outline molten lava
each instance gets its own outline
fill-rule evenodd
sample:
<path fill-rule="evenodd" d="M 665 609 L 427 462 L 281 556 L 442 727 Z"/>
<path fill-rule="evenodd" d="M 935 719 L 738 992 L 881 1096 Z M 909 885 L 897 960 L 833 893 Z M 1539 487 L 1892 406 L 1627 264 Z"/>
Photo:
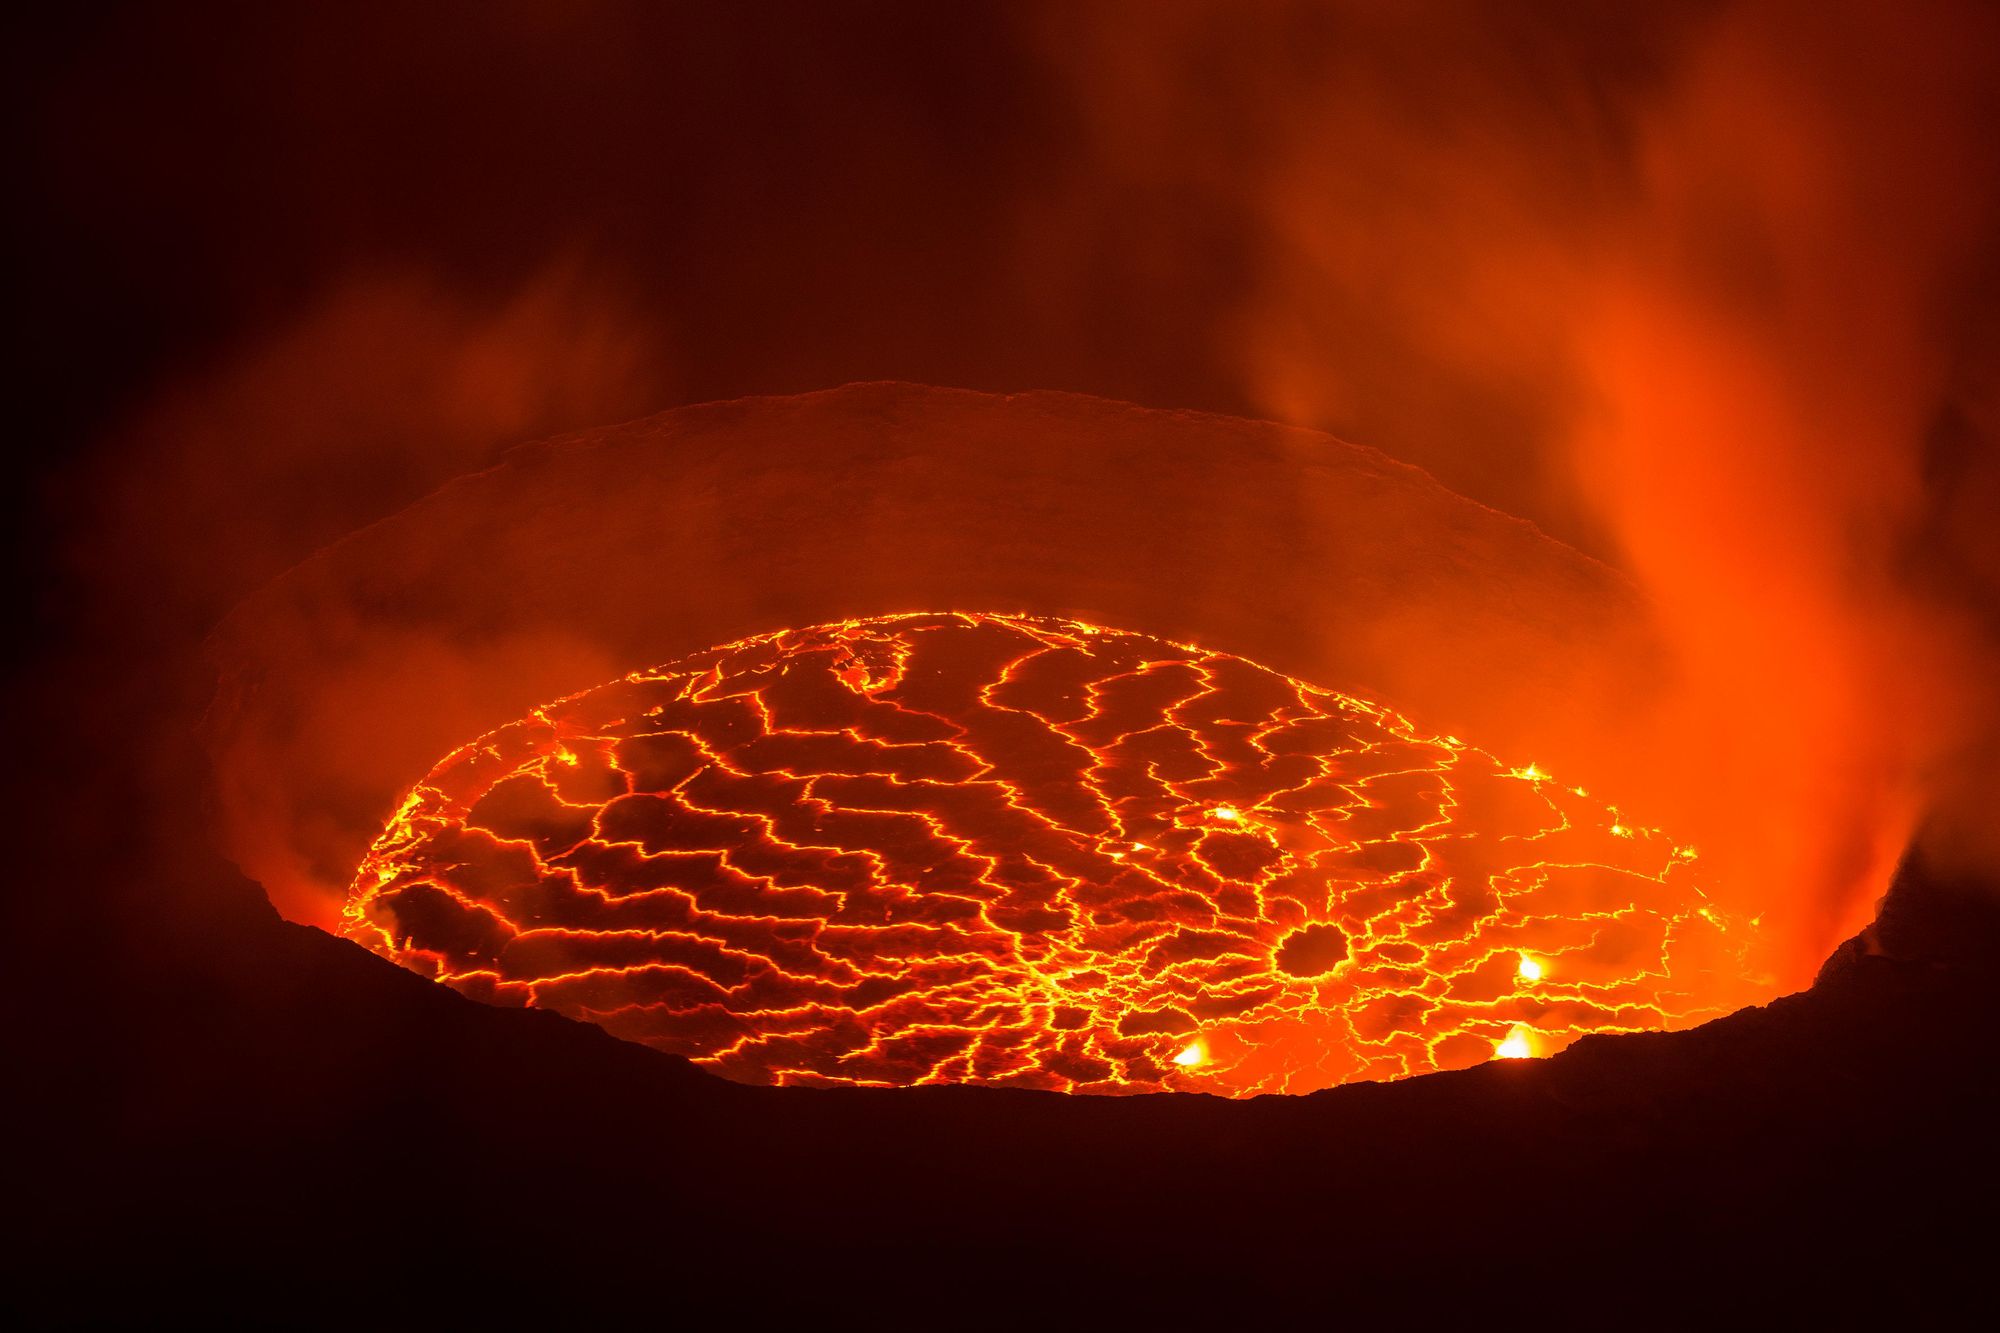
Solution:
<path fill-rule="evenodd" d="M 956 613 L 892 616 L 768 634 L 635 674 L 549 705 L 450 754 L 408 796 L 360 868 L 348 904 L 348 933 L 390 958 L 489 1002 L 549 1007 L 751 1083 L 828 1084 L 994 1083 L 1078 1092 L 1296 1092 L 1555 1051 L 1584 1033 L 1687 1025 L 1733 1008 L 1748 995 L 1752 924 L 1730 919 L 1703 896 L 1694 854 L 1539 770 L 1506 765 L 1452 737 L 1427 736 L 1389 708 L 1311 686 L 1229 655 L 1054 618 Z"/>

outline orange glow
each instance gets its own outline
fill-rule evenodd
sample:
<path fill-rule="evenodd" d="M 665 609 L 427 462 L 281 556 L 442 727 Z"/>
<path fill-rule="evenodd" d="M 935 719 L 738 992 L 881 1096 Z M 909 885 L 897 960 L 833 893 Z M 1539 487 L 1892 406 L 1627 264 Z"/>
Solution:
<path fill-rule="evenodd" d="M 1749 994 L 1753 928 L 1710 906 L 1687 851 L 1654 830 L 1612 836 L 1613 814 L 1570 789 L 1418 728 L 1386 707 L 1309 686 L 1229 655 L 1051 618 L 953 613 L 886 617 L 761 636 L 621 679 L 543 707 L 449 755 L 404 801 L 353 880 L 346 931 L 371 948 L 482 1000 L 554 1008 L 748 1082 L 795 1084 L 985 1083 L 1107 1094 L 1176 1089 L 1248 1096 L 1461 1067 L 1501 1054 L 1550 1053 L 1585 1032 L 1683 1026 L 1729 1010 Z M 1563 978 L 1549 980 L 1539 960 L 1559 952 Z"/>
<path fill-rule="evenodd" d="M 1992 683 L 2000 674 L 1993 624 L 1994 362 L 1987 291 L 2000 206 L 1990 132 L 2000 7 L 1959 1 L 1893 6 L 1837 3 L 1704 5 L 1698 21 L 1653 30 L 1657 60 L 1633 83 L 1565 63 L 1571 32 L 1528 60 L 1493 56 L 1559 30 L 1438 24 L 1427 6 L 1389 6 L 1333 47 L 1343 63 L 1268 61 L 1245 87 L 1198 77 L 1241 51 L 1309 48 L 1297 18 L 1322 6 L 1275 5 L 1233 24 L 1109 22 L 1058 6 L 1044 41 L 1102 143 L 1088 187 L 1110 180 L 1246 202 L 1257 259 L 1229 339 L 1261 414 L 1374 442 L 1467 494 L 1603 556 L 1641 586 L 1672 666 L 1632 700 L 1648 744 L 1549 736 L 1541 759 L 1645 807 L 1726 865 L 1748 911 L 1770 909 L 1787 984 L 1805 985 L 1829 950 L 1863 926 L 1916 828 L 2000 853 L 1991 807 Z"/>
<path fill-rule="evenodd" d="M 1523 1026 L 1517 1025 L 1495 1047 L 1494 1058 L 1505 1059 L 1523 1059 L 1535 1057 L 1536 1051 L 1529 1030 Z"/>

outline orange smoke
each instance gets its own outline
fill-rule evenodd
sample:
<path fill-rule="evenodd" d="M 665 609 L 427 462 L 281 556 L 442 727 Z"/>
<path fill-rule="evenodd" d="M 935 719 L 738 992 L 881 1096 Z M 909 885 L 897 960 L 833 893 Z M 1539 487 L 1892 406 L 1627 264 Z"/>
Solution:
<path fill-rule="evenodd" d="M 1075 88 L 1106 180 L 1246 203 L 1259 266 L 1232 339 L 1248 390 L 1268 413 L 1378 445 L 1621 564 L 1649 593 L 1677 660 L 1649 753 L 1605 756 L 1627 800 L 1643 800 L 1702 841 L 1750 901 L 1774 904 L 1802 978 L 1836 939 L 1860 926 L 1917 821 L 1946 798 L 1937 774 L 1984 718 L 1994 649 L 1923 568 L 1940 499 L 1926 485 L 1936 428 L 1949 417 L 1979 419 L 1967 295 L 1995 226 L 1994 172 L 1982 128 L 2000 114 L 2000 19 L 1987 7 L 1750 4 L 1698 15 L 1620 11 L 1615 23 L 1451 6 L 1186 6 L 1159 24 L 1050 19 L 1046 46 Z"/>
<path fill-rule="evenodd" d="M 1591 286 L 1574 331 L 1574 355 L 1595 398 L 1573 434 L 1576 465 L 1680 650 L 1680 687 L 1669 701 L 1670 730 L 1700 742 L 1701 768 L 1683 775 L 1688 810 L 1743 876 L 1805 893 L 1794 918 L 1802 966 L 1863 923 L 1932 794 L 1930 778 L 1994 664 L 1957 616 L 1906 581 L 1903 556 L 1924 515 L 1926 444 L 1955 388 L 1943 324 L 1995 217 L 1993 189 L 1966 129 L 1992 75 L 1993 14 L 1984 14 L 1985 43 L 1967 42 L 1966 14 L 1950 9 L 1837 8 L 1816 25 L 1826 38 L 1802 56 L 1790 6 L 1745 8 L 1712 34 L 1640 139 L 1637 201 Z"/>
<path fill-rule="evenodd" d="M 117 401 L 166 386 L 62 482 L 74 548 L 120 642 L 186 645 L 235 600 L 312 552 L 530 438 L 693 401 L 885 377 L 1009 390 L 1048 386 L 1306 423 L 1379 448 L 1623 568 L 1644 584 L 1676 655 L 1670 685 L 1631 684 L 1632 741 L 1604 742 L 1600 714 L 1541 718 L 1523 750 L 1683 831 L 1795 945 L 1795 976 L 1854 924 L 1918 820 L 1964 843 L 1983 831 L 2000 599 L 1995 477 L 1994 166 L 1982 129 L 2000 121 L 2000 17 L 1977 3 L 1542 6 L 1132 2 L 1010 8 L 1008 20 L 842 21 L 783 40 L 631 5 L 541 21 L 370 30 L 300 18 L 228 49 L 167 21 L 120 29 L 45 108 L 65 168 L 37 180 L 79 242 L 59 291 L 97 281 L 96 311 L 186 259 L 149 297 L 170 326 Z M 438 704 L 476 730 L 499 704 L 446 644 L 356 622 L 328 661 L 435 660 Z M 1467 663 L 1440 661 L 1436 590 L 1405 620 L 1371 610 L 1366 654 L 1450 707 Z M 482 661 L 517 664 L 529 691 L 600 669 L 599 645 L 483 627 Z M 400 722 L 348 685 L 356 775 L 335 801 L 360 811 L 397 772 Z M 307 832 L 294 911 L 345 882 L 341 839 Z M 1217 548 L 1257 522 L 1219 486 L 1203 498 Z M 225 803 L 285 775 L 275 759 L 225 778 Z M 1467 616 L 1571 615 L 1513 602 L 1465 608 Z M 1359 638 L 1355 625 L 1325 617 L 1298 637 Z M 269 831 L 289 858 L 302 835 Z"/>
<path fill-rule="evenodd" d="M 332 282 L 305 312 L 211 367 L 173 382 L 124 427 L 99 472 L 83 480 L 101 513 L 77 559 L 100 587 L 129 598 L 133 616 L 183 615 L 199 629 L 239 598 L 317 549 L 529 438 L 637 414 L 667 391 L 658 321 L 641 317 L 610 297 L 605 281 L 560 258 L 501 295 L 473 297 L 409 273 L 363 273 Z M 135 586 L 135 568 L 155 573 Z"/>
<path fill-rule="evenodd" d="M 632 414 L 665 393 L 658 320 L 643 319 L 609 296 L 605 282 L 570 260 L 556 260 L 504 294 L 477 298 L 410 274 L 364 274 L 333 282 L 303 314 L 213 365 L 173 382 L 129 421 L 97 464 L 74 481 L 80 506 L 93 513 L 72 555 L 111 631 L 146 643 L 149 663 L 206 631 L 229 606 L 301 559 L 528 438 Z M 232 752 L 217 773 L 214 797 L 224 820 L 237 824 L 242 862 L 256 868 L 278 908 L 296 919 L 333 924 L 327 898 L 352 872 L 321 827 L 280 800 L 286 827 L 237 818 L 250 793 L 287 791 L 283 741 L 277 753 Z M 434 707 L 474 728 L 496 685 L 464 667 L 462 647 L 349 620 L 343 623 L 346 658 L 357 665 L 389 655 L 426 666 L 437 682 Z M 378 711 L 360 670 L 291 725 L 302 730 L 338 710 L 336 733 L 359 774 L 394 738 L 402 722 Z M 521 683 L 562 679 L 564 671 L 614 668 L 567 638 L 542 633 L 493 636 Z M 342 788 L 331 799 L 372 809 L 373 794 Z M 185 783 L 183 773 L 163 771 L 161 785 Z"/>

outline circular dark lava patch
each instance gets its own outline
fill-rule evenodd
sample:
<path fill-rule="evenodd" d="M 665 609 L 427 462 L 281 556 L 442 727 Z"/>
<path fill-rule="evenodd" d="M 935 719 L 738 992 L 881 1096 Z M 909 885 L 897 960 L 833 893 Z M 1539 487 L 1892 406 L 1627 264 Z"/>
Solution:
<path fill-rule="evenodd" d="M 1331 972 L 1348 957 L 1347 937 L 1339 926 L 1331 923 L 1319 922 L 1302 926 L 1285 937 L 1277 949 L 1276 962 L 1278 969 L 1289 976 L 1304 978 L 1323 976 Z"/>
<path fill-rule="evenodd" d="M 1587 1031 L 1683 1025 L 1722 1011 L 1703 979 L 1732 976 L 1748 929 L 1711 911 L 1696 884 L 1692 853 L 1540 772 L 1418 730 L 1387 707 L 1312 687 L 1235 657 L 1074 622 L 1017 615 L 901 615 L 770 634 L 635 674 L 546 706 L 450 755 L 411 792 L 359 870 L 348 904 L 349 934 L 395 960 L 490 1002 L 548 1006 L 748 1082 L 803 1084 L 988 1083 L 1099 1093 L 1150 1091 L 1294 1092 L 1550 1050 Z"/>

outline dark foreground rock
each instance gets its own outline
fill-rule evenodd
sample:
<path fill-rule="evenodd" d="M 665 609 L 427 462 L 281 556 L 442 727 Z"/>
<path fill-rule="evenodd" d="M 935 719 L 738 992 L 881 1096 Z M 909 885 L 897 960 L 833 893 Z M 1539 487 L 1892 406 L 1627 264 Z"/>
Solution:
<path fill-rule="evenodd" d="M 1887 1310 L 1921 1326 L 1968 1296 L 1992 1300 L 1987 1262 L 2000 1084 L 1992 1075 L 1995 953 L 1991 896 L 1941 888 L 1907 866 L 1873 942 L 1843 948 L 1810 990 L 1685 1033 L 1589 1038 L 1558 1057 L 1286 1099 L 1087 1098 L 985 1089 L 787 1090 L 744 1087 L 550 1014 L 480 1007 L 334 938 L 245 905 L 202 924 L 198 959 L 169 950 L 61 999 L 72 1041 L 23 1092 L 38 1115 L 15 1149 L 27 1177 L 13 1297 L 43 1318 L 519 1326 L 629 1316 L 652 1324 L 696 1317 L 938 1326 L 1000 1318 L 1123 1326 L 1143 1318 L 1237 1326 L 1290 1314 L 1332 1324 L 1365 1312 L 1563 1326 L 1789 1319 L 1811 1310 Z M 1941 937 L 1959 946 L 1946 962 L 1920 949 Z"/>

